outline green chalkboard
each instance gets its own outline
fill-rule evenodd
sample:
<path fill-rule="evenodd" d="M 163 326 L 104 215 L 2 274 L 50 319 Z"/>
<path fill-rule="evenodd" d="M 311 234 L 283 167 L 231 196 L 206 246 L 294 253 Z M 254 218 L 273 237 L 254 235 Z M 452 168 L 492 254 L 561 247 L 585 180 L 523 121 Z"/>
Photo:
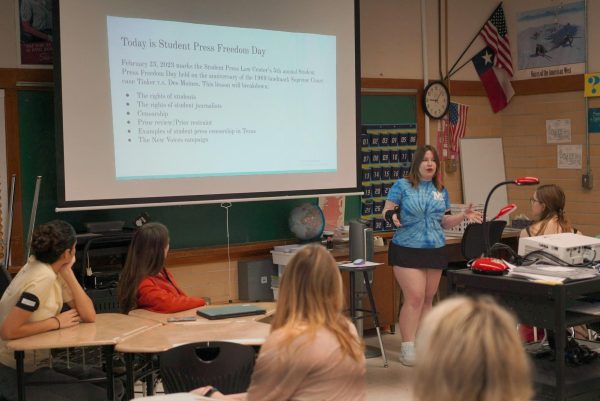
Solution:
<path fill-rule="evenodd" d="M 161 221 L 169 227 L 171 234 L 171 247 L 177 249 L 227 244 L 226 210 L 218 205 L 197 205 L 105 210 L 55 213 L 57 203 L 56 174 L 56 140 L 54 124 L 53 91 L 18 91 L 21 175 L 22 203 L 24 230 L 26 234 L 29 224 L 36 176 L 43 176 L 36 219 L 38 223 L 60 218 L 71 222 L 78 231 L 84 231 L 84 223 L 117 220 L 125 221 L 127 226 L 132 226 L 134 218 L 144 212 L 148 213 L 152 221 Z M 231 244 L 293 238 L 287 223 L 290 211 L 296 206 L 306 202 L 317 203 L 317 198 L 309 199 L 248 202 L 235 203 L 229 210 L 230 240 Z M 415 96 L 363 96 L 361 117 L 364 123 L 408 123 L 416 121 Z M 360 196 L 351 196 L 346 199 L 345 222 L 360 216 Z"/>
<path fill-rule="evenodd" d="M 417 123 L 416 118 L 417 114 L 416 110 L 417 104 L 415 95 L 363 95 L 361 98 L 361 112 L 362 124 L 404 124 Z"/>

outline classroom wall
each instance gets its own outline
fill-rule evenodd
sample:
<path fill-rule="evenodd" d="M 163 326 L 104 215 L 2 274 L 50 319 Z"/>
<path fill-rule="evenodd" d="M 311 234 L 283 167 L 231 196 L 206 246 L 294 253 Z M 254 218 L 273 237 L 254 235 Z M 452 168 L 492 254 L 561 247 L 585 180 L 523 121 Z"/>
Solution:
<path fill-rule="evenodd" d="M 420 0 L 361 0 L 361 65 L 363 77 L 385 78 L 423 79 L 421 24 Z M 499 0 L 439 0 L 448 3 L 448 62 L 451 66 L 488 18 L 498 4 Z M 439 79 L 438 52 L 438 0 L 426 0 L 427 47 L 429 79 Z M 516 14 L 523 10 L 558 6 L 562 3 L 557 0 L 504 0 L 503 5 L 506 16 L 510 39 L 516 44 L 516 32 L 510 28 L 516 26 Z M 600 17 L 600 2 L 588 0 L 588 32 L 589 44 L 597 43 L 600 38 L 600 25 L 592 23 Z M 472 65 L 468 65 L 452 77 L 457 80 L 479 80 Z M 591 44 L 589 57 L 589 71 L 600 71 L 600 54 Z M 466 53 L 464 61 L 483 48 L 483 40 L 477 39 L 470 51 Z M 517 49 L 513 46 L 513 54 Z M 446 58 L 442 54 L 442 62 Z"/>
<path fill-rule="evenodd" d="M 546 144 L 546 120 L 555 119 L 571 119 L 572 137 L 571 144 L 581 144 L 583 149 L 583 160 L 585 169 L 585 104 L 581 92 L 566 92 L 564 93 L 522 96 L 516 96 L 505 110 L 495 115 L 491 111 L 486 97 L 458 97 L 454 100 L 470 105 L 466 137 L 501 137 L 503 141 L 505 165 L 507 179 L 519 176 L 536 176 L 545 184 L 557 184 L 563 188 L 567 196 L 566 214 L 577 228 L 585 234 L 594 236 L 600 234 L 600 182 L 596 179 L 592 190 L 583 189 L 581 185 L 581 176 L 585 170 L 557 169 L 557 144 Z M 510 185 L 507 189 L 509 201 L 517 204 L 518 208 L 513 217 L 522 214 L 529 215 L 529 200 L 533 191 L 533 187 L 519 187 Z M 452 202 L 459 203 L 463 201 L 459 167 L 456 172 L 444 175 L 444 181 L 450 192 Z M 600 164 L 600 134 L 590 134 L 591 164 L 593 174 Z M 600 101 L 590 102 L 590 107 L 600 107 Z"/>
<path fill-rule="evenodd" d="M 465 137 L 502 137 L 502 114 L 494 114 L 489 105 L 487 97 L 463 97 L 455 97 L 453 101 L 469 105 L 468 123 Z M 447 173 L 444 165 L 444 184 L 448 189 L 450 196 L 451 203 L 460 203 L 469 202 L 469 199 L 463 199 L 460 162 L 456 171 L 452 173 Z M 432 144 L 437 144 L 437 123 L 432 123 L 431 128 Z"/>
<path fill-rule="evenodd" d="M 0 68 L 15 68 L 17 65 L 17 28 L 16 23 L 17 19 L 16 14 L 16 4 L 18 0 L 0 0 Z"/>
<path fill-rule="evenodd" d="M 360 0 L 361 16 L 362 77 L 406 78 L 422 79 L 421 36 L 421 0 Z M 448 37 L 448 56 L 451 64 L 498 4 L 498 0 L 450 0 L 448 12 Z M 15 68 L 18 64 L 16 13 L 18 0 L 0 0 L 0 68 Z M 438 43 L 437 17 L 438 0 L 426 0 L 427 16 L 427 40 L 429 67 L 429 77 L 433 79 L 438 78 Z M 514 19 L 514 11 L 525 3 L 527 8 L 534 8 L 558 5 L 558 0 L 505 0 L 504 4 L 509 30 Z M 600 14 L 600 2 L 588 0 L 589 21 L 595 21 Z M 591 23 L 587 29 L 591 44 L 600 38 L 600 25 Z M 589 56 L 590 71 L 600 70 L 600 52 L 593 52 Z M 456 76 L 456 79 L 478 79 L 470 66 Z"/>
<path fill-rule="evenodd" d="M 545 119 L 572 118 L 573 144 L 584 143 L 584 103 L 579 92 L 547 95 L 516 96 L 506 110 L 496 115 L 492 113 L 485 97 L 478 96 L 456 97 L 456 100 L 471 105 L 467 130 L 468 137 L 499 136 L 504 139 L 507 176 L 528 174 L 537 175 L 545 182 L 556 182 L 569 191 L 567 211 L 585 233 L 600 234 L 600 223 L 595 216 L 600 213 L 600 202 L 595 201 L 599 180 L 591 191 L 583 190 L 580 185 L 582 170 L 556 170 L 556 145 L 545 145 Z M 361 0 L 361 31 L 362 77 L 369 78 L 422 79 L 421 0 Z M 499 2 L 495 0 L 448 0 L 448 59 L 451 64 Z M 0 0 L 0 68 L 18 68 L 17 53 L 16 0 Z M 429 79 L 438 79 L 438 33 L 437 18 L 438 0 L 426 0 Z M 510 30 L 518 7 L 534 8 L 559 5 L 558 0 L 531 0 L 527 2 L 516 0 L 505 0 L 504 5 Z M 459 171 L 445 175 L 445 181 L 450 191 L 452 202 L 463 202 Z M 509 199 L 518 203 L 520 213 L 527 211 L 528 189 L 509 187 Z M 591 45 L 588 71 L 600 71 L 600 53 Z M 452 79 L 478 81 L 472 67 L 468 65 Z M 600 14 L 600 1 L 588 1 L 589 21 L 595 21 Z M 593 133 L 591 137 L 592 151 L 592 174 L 598 165 L 598 140 Z M 588 37 L 591 44 L 600 39 L 600 25 L 588 23 Z M 431 142 L 435 143 L 435 123 L 431 123 Z M 468 55 L 480 48 L 481 44 L 476 44 Z M 591 106 L 600 107 L 592 101 Z"/>

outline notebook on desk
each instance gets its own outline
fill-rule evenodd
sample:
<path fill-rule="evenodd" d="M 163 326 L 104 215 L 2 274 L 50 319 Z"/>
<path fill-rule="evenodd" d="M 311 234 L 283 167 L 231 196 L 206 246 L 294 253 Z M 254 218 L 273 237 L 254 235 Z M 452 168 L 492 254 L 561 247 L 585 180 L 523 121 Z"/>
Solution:
<path fill-rule="evenodd" d="M 212 307 L 197 309 L 196 313 L 200 316 L 212 320 L 239 317 L 253 315 L 257 315 L 266 314 L 266 309 L 258 307 L 254 305 L 246 304 L 239 305 L 235 305 L 218 307 Z"/>

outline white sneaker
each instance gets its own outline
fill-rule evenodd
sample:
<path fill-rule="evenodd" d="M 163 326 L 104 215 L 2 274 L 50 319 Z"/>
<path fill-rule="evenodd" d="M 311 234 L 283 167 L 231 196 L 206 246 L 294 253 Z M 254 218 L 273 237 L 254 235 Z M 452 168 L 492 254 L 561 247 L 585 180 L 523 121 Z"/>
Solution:
<path fill-rule="evenodd" d="M 402 364 L 406 366 L 414 366 L 415 362 L 415 356 L 416 358 L 414 342 L 401 342 L 401 348 L 399 356 L 399 359 Z"/>

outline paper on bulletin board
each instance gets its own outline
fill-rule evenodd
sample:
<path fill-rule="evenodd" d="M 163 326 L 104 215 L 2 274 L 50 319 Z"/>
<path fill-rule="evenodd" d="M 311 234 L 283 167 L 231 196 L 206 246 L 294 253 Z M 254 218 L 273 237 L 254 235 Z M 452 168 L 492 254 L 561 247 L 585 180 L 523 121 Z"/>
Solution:
<path fill-rule="evenodd" d="M 319 206 L 323 212 L 325 219 L 325 231 L 334 231 L 336 228 L 344 226 L 345 202 L 345 196 L 328 196 L 326 197 L 319 197 Z"/>
<path fill-rule="evenodd" d="M 560 169 L 582 169 L 582 145 L 557 145 L 557 167 Z"/>
<path fill-rule="evenodd" d="M 571 119 L 557 119 L 555 120 L 546 120 L 546 129 L 547 143 L 567 143 L 571 142 Z"/>

